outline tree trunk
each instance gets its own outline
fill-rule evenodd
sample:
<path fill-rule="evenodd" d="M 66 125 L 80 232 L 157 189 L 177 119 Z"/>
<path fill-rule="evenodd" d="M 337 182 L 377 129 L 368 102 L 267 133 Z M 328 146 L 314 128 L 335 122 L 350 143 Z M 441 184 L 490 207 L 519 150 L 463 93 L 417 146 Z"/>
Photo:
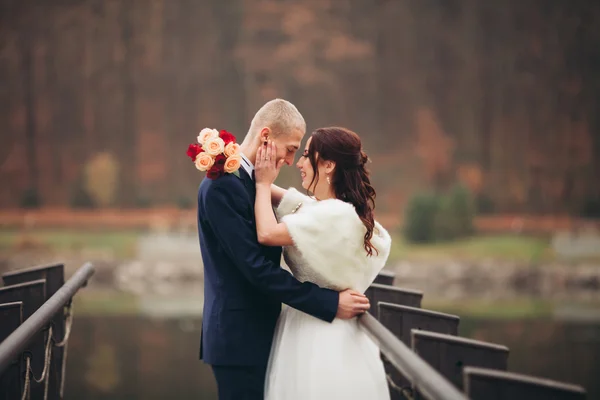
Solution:
<path fill-rule="evenodd" d="M 24 93 L 25 120 L 26 124 L 25 132 L 26 144 L 26 156 L 28 160 L 27 164 L 29 169 L 29 186 L 39 197 L 39 174 L 37 152 L 37 143 L 36 138 L 37 134 L 35 102 L 36 92 L 34 70 L 33 50 L 34 30 L 35 24 L 29 24 L 25 22 L 31 21 L 29 14 L 31 10 L 25 7 L 22 17 L 25 19 L 24 24 L 20 27 L 21 45 L 20 49 L 21 71 L 21 76 Z"/>
<path fill-rule="evenodd" d="M 120 174 L 119 197 L 121 206 L 130 207 L 135 205 L 137 184 L 136 179 L 137 160 L 136 153 L 136 125 L 135 102 L 136 98 L 135 93 L 134 70 L 134 41 L 133 16 L 135 3 L 128 1 L 121 2 L 121 38 L 124 51 L 122 64 L 120 67 L 120 83 L 123 93 L 123 111 L 122 132 L 120 144 Z"/>

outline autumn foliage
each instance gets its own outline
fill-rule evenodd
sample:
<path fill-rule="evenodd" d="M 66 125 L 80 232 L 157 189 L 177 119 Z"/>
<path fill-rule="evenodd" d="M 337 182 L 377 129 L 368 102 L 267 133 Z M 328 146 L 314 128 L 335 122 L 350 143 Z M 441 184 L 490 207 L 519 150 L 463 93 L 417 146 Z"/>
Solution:
<path fill-rule="evenodd" d="M 458 182 L 469 188 L 476 200 L 495 212 L 548 215 L 600 214 L 600 117 L 600 2 L 446 0 L 442 1 L 236 0 L 59 1 L 21 0 L 3 2 L 0 47 L 0 72 L 3 84 L 0 96 L 0 207 L 36 206 L 65 207 L 72 203 L 70 199 L 90 160 L 99 152 L 111 154 L 119 171 L 106 188 L 86 187 L 99 204 L 130 208 L 141 205 L 170 206 L 189 198 L 193 204 L 200 177 L 180 155 L 201 128 L 214 125 L 239 134 L 240 143 L 257 108 L 274 97 L 284 97 L 296 104 L 308 123 L 308 132 L 319 126 L 343 125 L 359 133 L 373 162 L 370 166 L 380 212 L 399 215 L 413 194 L 428 190 L 447 190 Z M 298 185 L 296 170 L 282 174 L 281 185 Z"/>

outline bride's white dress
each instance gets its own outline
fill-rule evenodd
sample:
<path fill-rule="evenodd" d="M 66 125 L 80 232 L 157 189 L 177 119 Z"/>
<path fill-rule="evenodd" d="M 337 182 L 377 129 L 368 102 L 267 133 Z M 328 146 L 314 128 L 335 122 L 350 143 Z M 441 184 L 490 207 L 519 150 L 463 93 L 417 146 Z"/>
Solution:
<path fill-rule="evenodd" d="M 338 320 L 328 323 L 289 307 L 284 307 L 277 324 L 270 356 L 265 385 L 265 399 L 273 400 L 389 399 L 388 387 L 378 348 L 359 325 L 357 319 Z M 336 199 L 317 201 L 291 188 L 287 192 L 276 211 L 279 220 L 285 223 L 295 244 L 283 249 L 286 263 L 296 278 L 302 281 L 310 281 L 320 286 L 337 290 L 351 288 L 364 293 L 384 265 L 389 254 L 391 239 L 386 230 L 377 223 L 371 242 L 380 253 L 368 258 L 363 245 L 365 228 L 351 204 Z"/>

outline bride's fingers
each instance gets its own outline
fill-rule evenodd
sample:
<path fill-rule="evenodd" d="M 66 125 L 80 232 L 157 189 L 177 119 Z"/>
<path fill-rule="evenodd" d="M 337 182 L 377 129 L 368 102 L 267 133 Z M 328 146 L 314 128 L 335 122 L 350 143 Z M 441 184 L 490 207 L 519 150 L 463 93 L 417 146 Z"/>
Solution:
<path fill-rule="evenodd" d="M 369 302 L 368 298 L 364 298 L 356 296 L 353 296 L 353 299 L 355 303 L 360 304 L 369 304 Z"/>
<path fill-rule="evenodd" d="M 272 153 L 272 148 L 271 141 L 269 141 L 269 142 L 266 149 L 266 155 L 265 157 L 266 161 L 271 161 Z"/>
<path fill-rule="evenodd" d="M 270 140 L 267 146 L 267 157 L 266 159 L 269 165 L 270 166 L 272 159 L 272 143 Z"/>
<path fill-rule="evenodd" d="M 262 146 L 259 146 L 258 151 L 257 149 L 257 154 L 256 159 L 258 165 L 262 160 Z"/>
<path fill-rule="evenodd" d="M 367 305 L 359 305 L 361 306 L 356 306 L 354 309 L 354 311 L 359 313 L 363 313 L 369 310 L 370 307 Z"/>
<path fill-rule="evenodd" d="M 263 150 L 262 154 L 261 161 L 266 161 L 266 159 L 268 156 L 268 141 L 263 148 L 262 150 Z"/>
<path fill-rule="evenodd" d="M 360 304 L 355 306 L 354 309 L 356 311 L 364 312 L 369 310 L 370 309 L 370 305 L 368 304 Z"/>
<path fill-rule="evenodd" d="M 356 292 L 352 292 L 350 293 L 356 301 L 364 302 L 368 302 L 368 298 L 364 295 L 360 293 Z"/>
<path fill-rule="evenodd" d="M 277 151 L 275 143 L 273 141 L 272 146 L 272 159 L 273 167 L 276 168 L 278 167 L 279 163 L 280 162 L 276 161 Z"/>

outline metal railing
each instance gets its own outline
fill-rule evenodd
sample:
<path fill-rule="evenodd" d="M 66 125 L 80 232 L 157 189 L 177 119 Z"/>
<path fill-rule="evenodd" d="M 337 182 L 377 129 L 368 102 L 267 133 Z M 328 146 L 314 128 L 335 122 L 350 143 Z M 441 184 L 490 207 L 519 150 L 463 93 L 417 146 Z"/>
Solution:
<path fill-rule="evenodd" d="M 0 375 L 4 372 L 19 353 L 25 349 L 34 337 L 37 334 L 47 325 L 48 325 L 55 314 L 62 310 L 64 306 L 68 303 L 79 289 L 84 286 L 95 271 L 92 263 L 86 263 L 62 286 L 37 310 L 3 341 L 0 344 Z"/>
<path fill-rule="evenodd" d="M 421 395 L 430 400 L 469 400 L 466 396 L 409 348 L 368 312 L 359 317 L 359 323 L 363 328 L 371 337 L 379 347 L 380 350 L 387 359 L 406 379 L 412 383 L 414 387 Z"/>

